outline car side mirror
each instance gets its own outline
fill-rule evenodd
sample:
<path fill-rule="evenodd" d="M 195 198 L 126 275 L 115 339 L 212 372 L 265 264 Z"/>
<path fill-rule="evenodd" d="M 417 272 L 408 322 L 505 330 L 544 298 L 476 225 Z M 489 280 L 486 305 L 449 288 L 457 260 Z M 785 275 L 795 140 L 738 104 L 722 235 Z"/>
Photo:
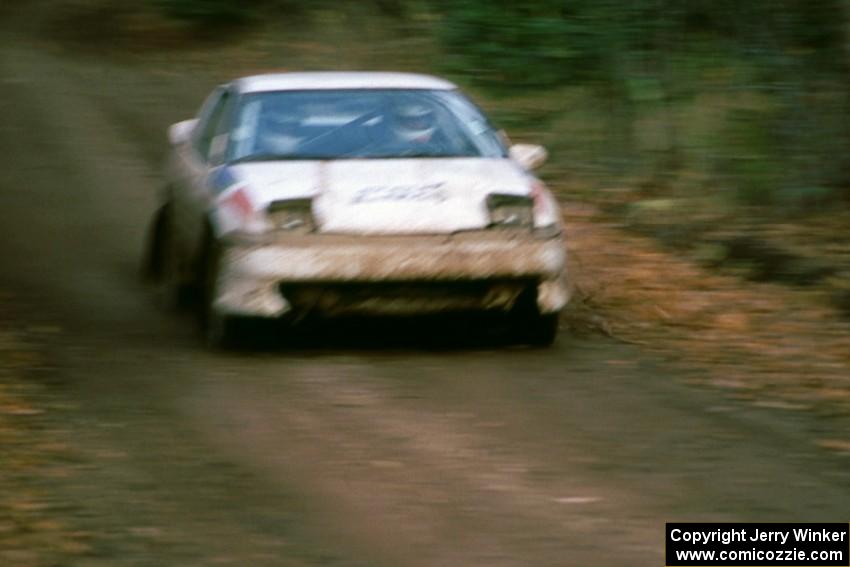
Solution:
<path fill-rule="evenodd" d="M 197 119 L 189 119 L 171 125 L 168 130 L 168 139 L 173 146 L 181 145 L 189 141 L 198 121 Z"/>
<path fill-rule="evenodd" d="M 538 168 L 545 162 L 548 157 L 548 153 L 543 146 L 530 144 L 516 144 L 509 147 L 509 155 L 511 159 L 527 170 L 532 170 Z"/>

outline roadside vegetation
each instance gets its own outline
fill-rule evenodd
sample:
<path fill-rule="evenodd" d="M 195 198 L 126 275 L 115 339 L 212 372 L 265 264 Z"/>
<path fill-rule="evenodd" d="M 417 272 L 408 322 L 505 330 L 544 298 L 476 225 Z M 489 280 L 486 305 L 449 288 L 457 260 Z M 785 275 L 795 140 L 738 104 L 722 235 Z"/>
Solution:
<path fill-rule="evenodd" d="M 475 93 L 500 124 L 516 137 L 545 144 L 553 157 L 541 174 L 556 190 L 602 207 L 631 227 L 655 237 L 705 265 L 727 269 L 748 279 L 824 288 L 836 306 L 850 316 L 850 239 L 845 234 L 850 198 L 850 7 L 844 0 L 760 0 L 743 5 L 731 1 L 635 0 L 500 2 L 485 0 L 369 0 L 362 2 L 282 0 L 153 0 L 133 5 L 105 0 L 69 0 L 74 24 L 63 18 L 59 30 L 102 52 L 103 47 L 147 57 L 165 51 L 206 50 L 238 61 L 231 75 L 253 70 L 331 68 L 384 68 L 444 73 Z"/>

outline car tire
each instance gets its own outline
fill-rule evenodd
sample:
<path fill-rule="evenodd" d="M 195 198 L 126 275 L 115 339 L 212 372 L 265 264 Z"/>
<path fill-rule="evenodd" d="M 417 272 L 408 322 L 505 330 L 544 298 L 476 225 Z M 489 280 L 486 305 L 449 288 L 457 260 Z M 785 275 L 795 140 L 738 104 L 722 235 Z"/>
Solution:
<path fill-rule="evenodd" d="M 140 268 L 140 276 L 143 282 L 149 283 L 154 281 L 159 277 L 161 266 L 160 250 L 161 246 L 160 241 L 164 219 L 162 207 L 153 214 L 147 231 Z"/>
<path fill-rule="evenodd" d="M 554 343 L 557 337 L 559 326 L 559 313 L 538 315 L 534 319 L 527 322 L 524 331 L 523 342 L 531 346 L 538 347 L 549 347 Z"/>
<path fill-rule="evenodd" d="M 554 343 L 558 334 L 560 312 L 541 314 L 537 306 L 536 295 L 536 290 L 532 293 L 524 293 L 518 300 L 512 313 L 511 327 L 513 339 L 518 343 L 536 347 L 548 347 Z"/>
<path fill-rule="evenodd" d="M 182 278 L 179 259 L 173 231 L 170 205 L 165 205 L 160 210 L 154 225 L 156 233 L 152 239 L 153 254 L 151 262 L 153 267 L 151 271 L 154 280 L 155 290 L 155 301 L 162 310 L 168 312 L 176 312 L 188 306 L 191 302 L 194 288 Z"/>
<path fill-rule="evenodd" d="M 210 232 L 206 237 L 201 259 L 201 275 L 199 285 L 201 289 L 201 299 L 198 311 L 199 326 L 205 343 L 210 349 L 228 350 L 242 345 L 244 338 L 243 328 L 244 318 L 221 313 L 215 307 L 214 303 L 217 292 L 217 285 L 222 253 L 221 248 Z"/>
<path fill-rule="evenodd" d="M 203 328 L 203 335 L 206 346 L 212 349 L 219 350 L 228 350 L 233 349 L 243 344 L 243 337 L 240 331 L 241 318 L 218 313 L 211 309 Z"/>

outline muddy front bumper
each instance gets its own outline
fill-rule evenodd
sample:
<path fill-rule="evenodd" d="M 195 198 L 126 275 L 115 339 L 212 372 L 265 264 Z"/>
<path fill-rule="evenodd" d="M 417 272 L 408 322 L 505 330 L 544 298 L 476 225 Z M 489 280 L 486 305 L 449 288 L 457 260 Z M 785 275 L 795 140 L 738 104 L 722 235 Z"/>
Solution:
<path fill-rule="evenodd" d="M 214 303 L 219 312 L 234 315 L 277 317 L 288 313 L 317 311 L 327 314 L 364 313 L 414 314 L 455 310 L 509 310 L 522 293 L 534 292 L 540 313 L 560 312 L 570 298 L 565 266 L 566 254 L 562 238 L 543 239 L 490 232 L 443 236 L 402 236 L 291 235 L 260 242 L 232 239 L 225 241 Z"/>

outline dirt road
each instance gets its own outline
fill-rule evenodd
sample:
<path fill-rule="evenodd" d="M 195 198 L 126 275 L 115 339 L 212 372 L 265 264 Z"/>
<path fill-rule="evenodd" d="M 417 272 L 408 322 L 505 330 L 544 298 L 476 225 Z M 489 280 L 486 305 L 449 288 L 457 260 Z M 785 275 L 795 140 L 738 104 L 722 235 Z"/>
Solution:
<path fill-rule="evenodd" d="M 328 347 L 321 337 L 297 348 L 225 355 L 206 352 L 188 321 L 158 312 L 137 276 L 145 225 L 154 206 L 165 125 L 192 112 L 208 77 L 168 74 L 64 55 L 30 34 L 24 19 L 6 28 L 0 40 L 0 161 L 0 286 L 15 293 L 31 327 L 61 330 L 47 338 L 55 367 L 47 379 L 54 394 L 68 409 L 56 416 L 79 457 L 52 487 L 57 513 L 92 535 L 91 549 L 67 564 L 86 566 L 297 565 L 486 566 L 662 565 L 664 521 L 848 521 L 850 477 L 841 464 L 803 441 L 819 425 L 804 416 L 753 409 L 698 389 L 637 348 L 607 340 L 563 337 L 554 349 L 542 351 L 482 347 L 444 348 L 424 340 L 390 341 L 398 328 L 355 342 L 340 332 Z"/>

